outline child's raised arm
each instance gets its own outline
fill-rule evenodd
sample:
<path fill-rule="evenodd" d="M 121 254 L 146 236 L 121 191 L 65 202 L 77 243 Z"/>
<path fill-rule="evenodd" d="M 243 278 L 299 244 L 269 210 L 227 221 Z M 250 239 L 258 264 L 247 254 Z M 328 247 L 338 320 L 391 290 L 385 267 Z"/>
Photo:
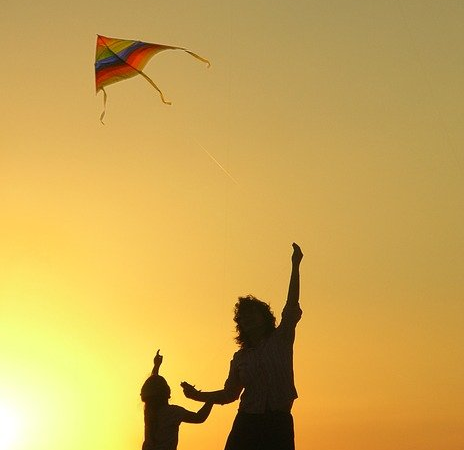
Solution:
<path fill-rule="evenodd" d="M 159 348 L 154 358 L 154 366 L 152 371 L 152 375 L 158 375 L 159 373 L 159 369 L 161 365 L 163 360 L 163 356 L 159 354 L 160 350 Z"/>
<path fill-rule="evenodd" d="M 190 423 L 201 423 L 205 422 L 209 415 L 213 406 L 213 403 L 205 403 L 197 412 L 187 411 L 186 409 L 184 417 L 182 419 L 183 422 Z"/>

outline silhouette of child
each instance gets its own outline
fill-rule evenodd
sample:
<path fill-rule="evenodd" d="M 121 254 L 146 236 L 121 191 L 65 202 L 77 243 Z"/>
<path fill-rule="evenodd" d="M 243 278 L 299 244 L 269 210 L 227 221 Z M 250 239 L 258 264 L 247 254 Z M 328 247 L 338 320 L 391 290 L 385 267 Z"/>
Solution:
<path fill-rule="evenodd" d="M 179 427 L 182 422 L 191 423 L 203 423 L 208 417 L 212 409 L 213 403 L 207 402 L 196 412 L 189 411 L 179 406 L 169 404 L 170 392 L 170 388 L 164 377 L 158 374 L 163 359 L 158 350 L 154 359 L 154 367 L 151 375 L 144 383 L 141 390 L 141 399 L 144 404 L 144 418 L 145 428 L 144 439 L 142 450 L 177 450 Z"/>

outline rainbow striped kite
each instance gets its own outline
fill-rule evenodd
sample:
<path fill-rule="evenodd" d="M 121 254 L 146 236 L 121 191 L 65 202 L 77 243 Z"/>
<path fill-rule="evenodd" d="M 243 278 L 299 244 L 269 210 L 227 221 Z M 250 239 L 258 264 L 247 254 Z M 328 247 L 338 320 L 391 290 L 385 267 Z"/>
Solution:
<path fill-rule="evenodd" d="M 151 79 L 142 71 L 150 59 L 156 54 L 164 50 L 182 50 L 190 54 L 196 58 L 210 65 L 209 61 L 190 51 L 182 47 L 169 46 L 138 41 L 118 39 L 97 35 L 95 64 L 96 92 L 103 91 L 104 95 L 104 108 L 99 120 L 103 123 L 103 118 L 105 114 L 107 95 L 104 88 L 109 85 L 138 75 L 142 76 L 159 92 L 162 101 L 166 104 L 172 104 L 166 101 L 161 91 Z"/>

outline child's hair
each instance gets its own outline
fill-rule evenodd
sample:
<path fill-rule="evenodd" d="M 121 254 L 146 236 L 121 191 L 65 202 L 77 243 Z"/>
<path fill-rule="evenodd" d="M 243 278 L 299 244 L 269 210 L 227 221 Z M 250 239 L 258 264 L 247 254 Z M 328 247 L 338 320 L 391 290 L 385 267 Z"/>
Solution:
<path fill-rule="evenodd" d="M 145 439 L 148 439 L 152 441 L 156 440 L 156 437 L 158 433 L 159 425 L 159 420 L 157 412 L 159 408 L 167 404 L 170 397 L 170 388 L 165 378 L 159 375 L 151 375 L 145 382 L 142 387 L 140 396 L 144 406 Z"/>
<path fill-rule="evenodd" d="M 164 377 L 157 375 L 151 375 L 145 382 L 142 387 L 141 392 L 141 399 L 145 404 L 147 406 L 155 406 L 161 405 L 166 403 L 170 397 L 170 388 Z"/>

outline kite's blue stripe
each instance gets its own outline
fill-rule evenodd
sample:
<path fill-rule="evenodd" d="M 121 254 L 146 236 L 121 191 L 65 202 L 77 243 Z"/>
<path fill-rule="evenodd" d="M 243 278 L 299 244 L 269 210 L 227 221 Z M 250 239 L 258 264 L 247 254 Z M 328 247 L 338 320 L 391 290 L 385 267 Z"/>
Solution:
<path fill-rule="evenodd" d="M 134 43 L 125 49 L 115 55 L 113 55 L 95 62 L 95 67 L 97 71 L 110 66 L 116 66 L 120 65 L 125 64 L 124 60 L 125 61 L 135 50 L 148 45 L 144 43 L 139 41 Z"/>
<path fill-rule="evenodd" d="M 137 41 L 125 49 L 118 53 L 118 55 L 121 59 L 126 60 L 129 56 L 132 53 L 136 50 L 142 47 L 150 47 L 150 45 L 143 42 Z"/>
<path fill-rule="evenodd" d="M 95 62 L 95 68 L 97 71 L 103 69 L 107 67 L 122 65 L 126 64 L 125 63 L 115 56 L 111 56 L 113 57 L 106 58 L 103 60 Z"/>

